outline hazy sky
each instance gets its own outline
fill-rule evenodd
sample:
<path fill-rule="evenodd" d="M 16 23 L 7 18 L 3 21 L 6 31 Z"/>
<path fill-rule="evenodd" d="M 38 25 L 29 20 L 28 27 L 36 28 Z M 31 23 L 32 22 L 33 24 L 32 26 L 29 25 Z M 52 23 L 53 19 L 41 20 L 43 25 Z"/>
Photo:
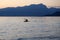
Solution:
<path fill-rule="evenodd" d="M 10 7 L 23 6 L 33 4 L 37 4 L 42 3 L 48 6 L 60 6 L 60 0 L 0 0 L 0 8 L 9 7 Z"/>

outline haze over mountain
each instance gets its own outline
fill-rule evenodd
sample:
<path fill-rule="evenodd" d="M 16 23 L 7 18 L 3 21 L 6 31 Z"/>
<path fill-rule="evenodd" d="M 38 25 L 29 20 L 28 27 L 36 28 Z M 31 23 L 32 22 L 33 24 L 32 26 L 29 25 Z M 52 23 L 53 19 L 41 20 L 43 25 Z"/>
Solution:
<path fill-rule="evenodd" d="M 0 9 L 0 16 L 51 16 L 52 14 L 53 16 L 60 16 L 60 8 L 54 8 L 52 7 L 52 8 L 47 8 L 47 6 L 43 4 L 33 4 L 28 6 L 24 6 L 24 7 L 8 7 L 8 8 L 3 8 L 3 9 Z M 55 15 L 55 14 L 57 14 L 57 12 L 59 12 L 58 15 Z M 55 13 L 56 12 L 56 13 Z M 53 14 L 54 14 L 54 15 Z"/>

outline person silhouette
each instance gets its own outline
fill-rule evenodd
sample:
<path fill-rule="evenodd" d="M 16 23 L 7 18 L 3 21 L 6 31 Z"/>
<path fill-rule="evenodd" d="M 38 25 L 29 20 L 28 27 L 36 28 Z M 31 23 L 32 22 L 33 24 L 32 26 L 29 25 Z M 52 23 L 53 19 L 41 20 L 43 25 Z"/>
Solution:
<path fill-rule="evenodd" d="M 28 22 L 28 18 L 27 20 L 26 18 L 24 22 Z"/>

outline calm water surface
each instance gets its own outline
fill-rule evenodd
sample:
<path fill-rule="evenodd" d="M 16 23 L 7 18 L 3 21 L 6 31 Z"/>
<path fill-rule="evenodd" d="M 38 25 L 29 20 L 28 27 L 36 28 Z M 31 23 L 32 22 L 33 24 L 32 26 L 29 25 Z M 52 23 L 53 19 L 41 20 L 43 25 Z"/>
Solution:
<path fill-rule="evenodd" d="M 0 17 L 0 39 L 5 40 L 59 40 L 60 38 L 60 17 Z M 28 22 L 24 22 L 25 19 L 28 19 L 30 21 Z"/>

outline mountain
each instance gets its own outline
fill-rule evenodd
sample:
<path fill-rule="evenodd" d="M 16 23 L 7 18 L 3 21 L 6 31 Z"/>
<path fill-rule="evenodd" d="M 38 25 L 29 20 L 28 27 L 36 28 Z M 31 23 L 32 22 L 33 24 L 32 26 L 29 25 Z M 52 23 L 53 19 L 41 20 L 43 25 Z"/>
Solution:
<path fill-rule="evenodd" d="M 48 15 L 45 16 L 60 16 L 60 11 L 58 11 L 52 14 Z"/>
<path fill-rule="evenodd" d="M 55 12 L 45 16 L 60 16 L 60 8 L 54 8 L 54 10 L 57 10 Z M 51 9 L 51 11 L 52 11 L 52 10 Z"/>
<path fill-rule="evenodd" d="M 45 16 L 50 15 L 54 13 L 58 10 L 60 10 L 60 9 L 54 8 L 46 8 L 48 7 L 43 4 L 32 4 L 32 5 L 21 7 L 11 7 L 0 9 L 0 16 Z"/>

